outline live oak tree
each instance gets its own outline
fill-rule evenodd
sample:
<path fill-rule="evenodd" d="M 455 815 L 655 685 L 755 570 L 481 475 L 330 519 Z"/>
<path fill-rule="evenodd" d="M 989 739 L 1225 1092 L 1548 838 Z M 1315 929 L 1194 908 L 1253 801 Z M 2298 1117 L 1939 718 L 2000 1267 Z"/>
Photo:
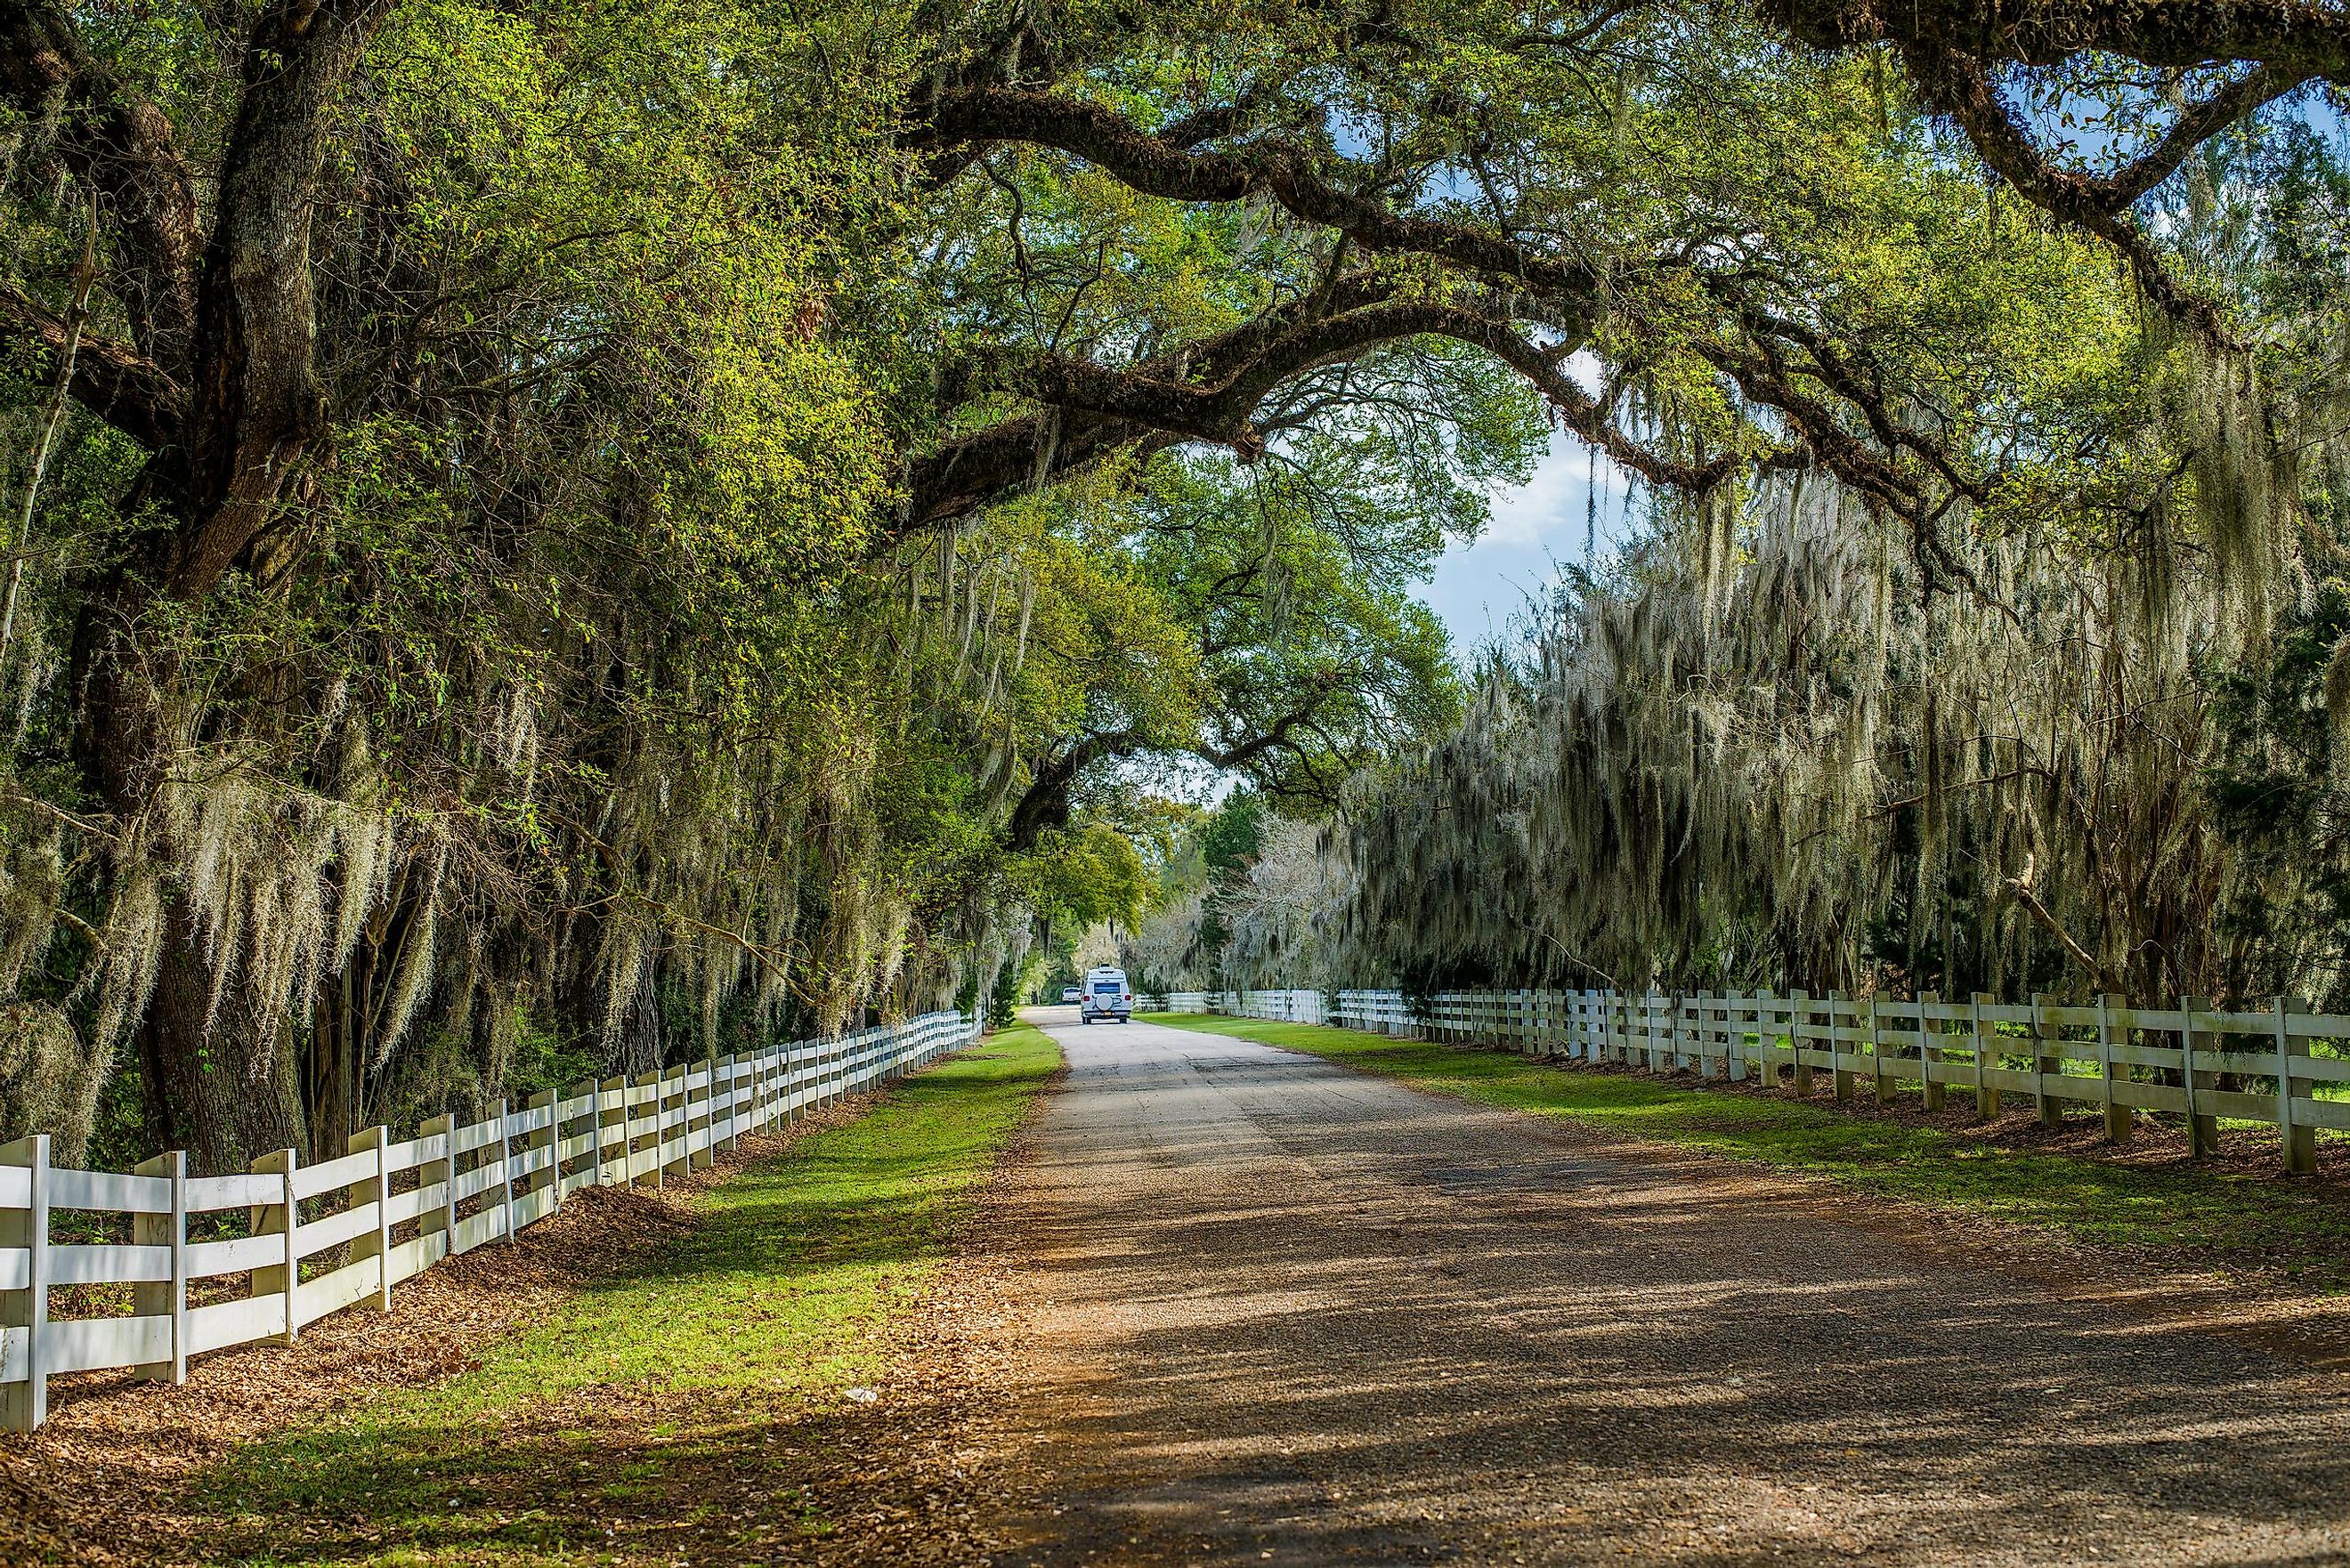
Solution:
<path fill-rule="evenodd" d="M 2282 351 L 2196 215 L 2232 147 L 2330 85 L 2337 30 L 2324 16 L 2210 16 L 2065 9 L 2018 22 L 1958 8 L 1893 15 L 1860 6 L 1768 12 L 1758 20 L 1867 69 L 1866 80 L 1825 67 L 1778 99 L 1754 81 L 1773 50 L 1735 14 L 1703 15 L 1726 72 L 1655 48 L 1656 8 L 1610 11 L 1555 33 L 1522 27 L 1482 60 L 1500 33 L 1386 8 L 1338 45 L 1357 67 L 1382 53 L 1455 71 L 1355 78 L 1384 137 L 1334 135 L 1327 103 L 1283 102 L 1284 66 L 1154 124 L 1084 72 L 1039 67 L 1029 83 L 934 84 L 910 144 L 934 151 L 933 171 L 965 175 L 987 148 L 1051 148 L 1131 190 L 1189 204 L 1265 207 L 1324 244 L 1285 297 L 1180 355 L 1128 360 L 1115 378 L 1050 349 L 1004 379 L 1050 412 L 954 439 L 918 478 L 916 521 L 957 483 L 983 487 L 1017 454 L 1076 468 L 1188 433 L 1254 459 L 1266 439 L 1252 417 L 1290 377 L 1366 352 L 1388 331 L 1451 336 L 1522 371 L 1568 423 L 1635 472 L 1689 499 L 1697 607 L 1719 616 L 1734 584 L 1742 509 L 1780 473 L 1809 470 L 1854 504 L 1853 527 L 1890 521 L 1907 535 L 1908 587 L 1930 610 L 2015 618 L 1971 531 L 2013 532 L 2119 566 L 2137 601 L 2077 605 L 2109 647 L 2212 616 L 2218 658 L 2264 625 L 2279 565 L 2290 558 L 2306 463 L 2332 463 L 2333 355 Z M 2054 761 L 1983 772 L 1981 797 L 2054 844 L 1988 854 L 1970 905 L 1979 975 L 2026 929 L 2082 983 L 2241 988 L 2251 954 L 2197 945 L 2219 919 L 2220 882 L 2174 883 L 2185 800 L 2065 794 Z M 1382 839 L 1360 846 L 1389 893 L 1357 921 L 1371 945 L 1408 936 L 1547 969 L 1563 961 L 1533 912 L 1506 933 L 1469 910 L 1457 929 L 1421 915 L 1449 885 L 1469 902 L 1524 890 L 1507 836 L 1483 831 L 1510 767 L 1486 750 L 1461 764 L 1460 803 L 1431 822 L 1423 782 L 1408 774 L 1391 814 L 1398 830 L 1456 832 L 1449 857 L 1429 861 Z M 1544 199 L 1596 203 L 1589 174 L 1607 160 L 1589 140 L 1556 157 L 1581 104 L 1542 99 L 1535 134 L 1508 115 L 1551 84 L 1523 56 L 1613 77 L 1608 130 L 1646 155 L 1626 176 L 1674 220 L 1717 218 L 1718 227 L 1645 234 L 1622 216 L 1572 229 L 1538 216 Z M 1652 884 L 1589 897 L 1625 971 L 1689 961 L 1694 925 Z M 1775 968 L 1850 975 L 1870 895 L 1804 911 L 1799 894 L 1768 955 Z M 1932 171 L 1948 155 L 1912 106 L 1962 133 L 1988 172 L 2088 247 L 2052 241 L 2032 213 L 1972 202 Z M 1719 174 L 1663 195 L 1708 144 L 1754 160 L 1759 140 L 1790 201 Z M 1655 877 L 1688 828 L 1661 822 L 1651 843 L 1582 838 L 1574 852 Z M 2093 831 L 2077 937 L 2047 893 L 2076 867 L 2054 851 L 2066 815 Z M 1910 899 L 1907 969 L 1938 945 L 1947 976 L 1956 937 Z M 1564 349 L 1596 348 L 1609 377 L 1594 399 L 1556 375 Z M 2006 678 L 2065 701 L 2043 652 L 2010 645 Z M 2098 274 L 2100 250 L 2125 265 L 2158 317 L 2149 325 Z M 2107 128 L 2102 168 L 2052 127 L 2078 114 Z M 1899 879 L 1926 882 L 1912 801 L 1884 814 L 1910 836 Z M 1797 862 L 1831 863 L 1851 838 L 1799 827 Z M 2217 571 L 2183 596 L 2171 560 L 2210 551 Z M 1819 113 L 1843 95 L 1845 161 Z M 1660 671 L 1700 655 L 1659 632 Z M 1929 132 L 1903 173 L 1896 124 Z M 1678 932 L 1660 950 L 1626 902 Z M 1606 797 L 1588 779 L 1550 786 L 1573 801 Z M 1737 130 L 1700 130 L 1720 104 L 1736 105 Z M 1891 159 L 1863 151 L 1867 110 Z M 1389 264 L 1368 276 L 1339 270 L 1355 255 Z M 1902 211 L 1929 221 L 1889 248 Z M 2184 905 L 2124 892 L 2169 886 Z M 1918 801 L 1942 800 L 1929 761 Z M 1785 851 L 1752 875 L 1783 879 Z M 1823 736 L 1854 718 L 1831 705 Z M 2111 712 L 2143 700 L 2116 688 Z"/>
<path fill-rule="evenodd" d="M 2035 428 L 2009 447 L 2036 453 L 1971 519 L 1962 594 L 1925 592 L 1924 565 L 1895 546 L 1861 496 L 1810 475 L 1765 489 L 1729 519 L 1669 503 L 1615 570 L 1577 583 L 1527 658 L 1492 672 L 1452 734 L 1365 789 L 1353 804 L 1348 905 L 1333 921 L 1355 970 L 1429 986 L 1540 977 L 1561 984 L 1756 985 L 2258 999 L 2286 993 L 2338 1003 L 2349 981 L 2337 792 L 2326 781 L 2350 684 L 2350 643 L 2342 635 L 2339 336 L 2345 299 L 2339 155 L 2293 115 L 2254 120 L 2198 155 L 2199 189 L 2175 192 L 2147 232 L 2241 342 L 2222 356 L 2262 389 L 2254 425 L 2293 460 L 2233 471 L 2213 453 L 2213 404 L 2243 395 L 2236 373 L 2214 387 L 2206 352 L 2178 352 L 2183 323 L 2126 288 L 2106 294 L 2109 314 L 2041 320 L 2012 358 Z M 2069 295 L 2085 304 L 2101 294 L 2086 277 Z"/>
<path fill-rule="evenodd" d="M 116 1038 L 134 1036 L 151 1143 L 188 1145 L 208 1168 L 287 1142 L 332 1148 L 397 1077 L 391 1052 L 427 1015 L 495 1080 L 528 996 L 623 1053 L 657 933 L 714 1024 L 720 998 L 741 990 L 773 1014 L 797 961 L 812 1017 L 847 1002 L 824 972 L 861 964 L 873 848 L 851 818 L 872 766 L 809 764 L 833 733 L 864 728 L 856 669 L 826 670 L 842 634 L 789 592 L 861 554 L 889 475 L 871 388 L 822 337 L 824 263 L 799 215 L 858 188 L 859 147 L 880 143 L 857 103 L 749 102 L 697 67 L 718 41 L 749 72 L 788 75 L 813 38 L 725 7 L 645 8 L 613 17 L 369 4 L 103 18 L 39 5 L 6 10 L 5 88 L 16 114 L 13 223 L 23 275 L 7 296 L 31 401 L 54 382 L 82 408 L 55 472 L 21 472 L 20 561 L 47 567 L 48 596 L 12 622 L 19 690 L 66 711 L 26 758 L 71 780 L 61 794 L 20 790 L 10 883 L 53 891 L 13 910 L 23 1037 L 95 1054 L 47 1119 L 74 1130 Z M 815 942 L 793 937 L 810 885 L 837 914 Z M 15 1076 L 50 1084 L 74 1070 L 35 1060 Z M 95 276 L 44 268 L 84 254 Z"/>
<path fill-rule="evenodd" d="M 13 775 L 8 867 L 11 1121 L 78 1132 L 120 1039 L 133 1040 L 147 1144 L 188 1143 L 208 1168 L 291 1141 L 330 1153 L 355 1121 L 431 1098 L 500 1088 L 521 1036 L 548 1027 L 594 1039 L 608 1066 L 752 1025 L 826 1026 L 865 1006 L 944 1001 L 968 969 L 1008 961 L 1005 896 L 1069 902 L 1100 834 L 999 817 L 1033 716 L 986 686 L 1019 637 L 946 568 L 942 593 L 899 597 L 925 548 L 898 549 L 892 471 L 945 403 L 905 394 L 901 337 L 879 335 L 909 237 L 889 135 L 916 51 L 885 47 L 847 91 L 827 72 L 827 34 L 725 7 L 651 8 L 615 17 L 386 5 L 179 16 L 115 30 L 64 10 L 14 10 L 19 405 L 42 435 L 27 448 L 6 635 L 27 728 Z M 660 1015 L 677 999 L 699 1014 L 678 1041 Z"/>

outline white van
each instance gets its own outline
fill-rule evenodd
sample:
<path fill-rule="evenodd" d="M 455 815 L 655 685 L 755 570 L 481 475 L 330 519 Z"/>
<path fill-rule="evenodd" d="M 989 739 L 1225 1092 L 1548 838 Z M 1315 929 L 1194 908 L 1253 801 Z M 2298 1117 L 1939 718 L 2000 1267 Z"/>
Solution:
<path fill-rule="evenodd" d="M 1105 966 L 1094 968 L 1087 973 L 1081 1002 L 1081 1022 L 1089 1024 L 1102 1019 L 1113 1018 L 1121 1024 L 1129 1021 L 1134 999 L 1123 969 Z"/>

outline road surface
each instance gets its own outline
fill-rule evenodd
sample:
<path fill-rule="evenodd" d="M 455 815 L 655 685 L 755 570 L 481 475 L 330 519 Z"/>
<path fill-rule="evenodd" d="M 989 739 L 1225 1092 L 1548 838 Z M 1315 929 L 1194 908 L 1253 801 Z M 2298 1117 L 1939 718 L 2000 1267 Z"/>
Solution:
<path fill-rule="evenodd" d="M 1768 1180 L 1437 1099 L 1265 1045 L 1145 1024 L 1082 1026 L 1043 1012 L 1072 1064 L 1006 1210 L 1024 1241 L 1030 1386 L 1014 1417 L 1035 1473 L 1002 1563 L 2350 1563 L 2350 1382 L 2228 1338 L 2150 1327 L 1833 1218 Z"/>

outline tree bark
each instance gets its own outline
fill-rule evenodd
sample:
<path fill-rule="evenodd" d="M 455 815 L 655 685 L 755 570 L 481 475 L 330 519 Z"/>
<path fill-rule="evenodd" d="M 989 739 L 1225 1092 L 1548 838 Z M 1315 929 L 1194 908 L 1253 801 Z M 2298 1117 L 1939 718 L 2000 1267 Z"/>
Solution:
<path fill-rule="evenodd" d="M 151 457 L 124 508 L 159 518 L 102 579 L 88 585 L 76 639 L 77 759 L 92 791 L 145 853 L 171 857 L 160 801 L 203 727 L 178 709 L 180 671 L 150 633 L 159 606 L 204 600 L 278 520 L 288 492 L 324 450 L 329 416 L 316 363 L 312 253 L 316 194 L 335 109 L 388 0 L 272 0 L 246 37 L 237 108 L 221 158 L 215 210 L 208 234 L 201 227 L 194 180 L 162 109 L 134 93 L 81 44 L 69 12 L 25 0 L 0 0 L 0 93 L 28 117 L 56 117 L 55 161 L 102 197 L 110 230 L 109 287 L 122 303 L 136 342 L 84 344 L 73 372 L 76 397 L 149 448 Z M 156 988 L 136 1035 L 154 1139 L 187 1147 L 204 1169 L 239 1169 L 255 1153 L 302 1144 L 301 1076 L 282 1020 L 259 1020 L 240 1002 L 234 976 L 219 976 L 182 894 L 167 887 L 166 936 Z M 0 317 L 36 343 L 51 344 L 58 323 L 35 301 L 14 290 L 0 298 Z"/>
<path fill-rule="evenodd" d="M 1030 784 L 1015 806 L 1006 830 L 1005 847 L 1017 854 L 1033 849 L 1046 832 L 1066 826 L 1071 819 L 1070 791 L 1087 769 L 1104 758 L 1129 756 L 1144 748 L 1143 737 L 1130 730 L 1088 735 L 1072 744 L 1066 752 L 1036 766 Z"/>
<path fill-rule="evenodd" d="M 2155 66 L 2191 67 L 2220 60 L 2253 62 L 2339 81 L 2350 77 L 2350 19 L 2335 9 L 2289 0 L 2176 0 L 2158 6 L 2131 0 L 2082 0 L 2027 7 L 2007 7 L 1981 0 L 1773 0 L 1765 10 L 1802 43 L 1831 49 L 1874 42 L 1922 43 L 1959 51 L 1986 65 L 2011 62 L 2047 66 L 2091 50 L 2107 52 Z"/>
<path fill-rule="evenodd" d="M 256 1020 L 249 1008 L 240 1007 L 234 984 L 213 1014 L 214 971 L 183 901 L 171 907 L 156 986 L 137 1038 L 149 1137 L 158 1147 L 187 1149 L 192 1171 L 213 1174 L 242 1172 L 255 1156 L 274 1148 L 308 1148 L 299 1075 L 282 1019 Z"/>

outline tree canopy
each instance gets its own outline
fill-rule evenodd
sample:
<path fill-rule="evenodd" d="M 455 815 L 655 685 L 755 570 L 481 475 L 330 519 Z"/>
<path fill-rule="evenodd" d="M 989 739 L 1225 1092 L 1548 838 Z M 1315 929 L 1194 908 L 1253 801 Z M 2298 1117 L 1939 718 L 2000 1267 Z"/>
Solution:
<path fill-rule="evenodd" d="M 756 0 L 304 0 L 120 10 L 0 0 L 7 553 L 0 678 L 15 723 L 0 781 L 0 1123 L 195 1153 L 211 1168 L 290 1143 L 329 1153 L 365 1122 L 519 1088 L 548 1061 L 611 1071 L 883 1011 L 994 996 L 1045 924 L 1145 919 L 1171 818 L 1147 786 L 1170 768 L 1229 771 L 1296 823 L 1337 810 L 1354 779 L 1485 712 L 1409 586 L 1563 431 L 1638 477 L 1675 521 L 1702 622 L 1753 576 L 1755 510 L 1797 493 L 1846 497 L 1919 605 L 2017 614 L 2002 562 L 2046 540 L 2148 563 L 2208 553 L 2228 603 L 2286 620 L 2302 497 L 2333 459 L 2334 165 L 2293 117 L 2331 103 L 2340 26 L 2324 12 L 1827 6 L 1412 4 L 769 7 Z"/>

